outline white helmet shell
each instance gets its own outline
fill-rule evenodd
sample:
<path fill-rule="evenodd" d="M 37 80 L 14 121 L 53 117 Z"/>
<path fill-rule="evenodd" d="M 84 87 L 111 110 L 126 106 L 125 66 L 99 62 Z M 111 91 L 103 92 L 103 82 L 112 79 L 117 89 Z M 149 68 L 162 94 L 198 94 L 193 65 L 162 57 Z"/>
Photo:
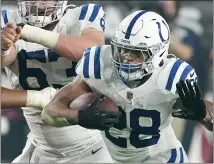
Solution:
<path fill-rule="evenodd" d="M 132 50 L 147 50 L 150 54 L 149 58 L 147 61 L 147 65 L 151 68 L 147 71 L 146 75 L 145 73 L 140 76 L 136 77 L 138 79 L 143 77 L 144 76 L 153 72 L 154 68 L 158 68 L 160 67 L 160 63 L 165 59 L 168 54 L 169 45 L 170 43 L 170 30 L 168 25 L 164 18 L 158 14 L 151 11 L 141 10 L 133 13 L 126 17 L 120 24 L 114 36 L 113 35 L 112 43 L 114 46 L 131 49 Z M 148 62 L 151 62 L 152 65 L 152 69 L 151 66 Z M 145 64 L 146 62 L 144 62 L 144 66 Z M 114 58 L 113 61 L 114 63 Z"/>

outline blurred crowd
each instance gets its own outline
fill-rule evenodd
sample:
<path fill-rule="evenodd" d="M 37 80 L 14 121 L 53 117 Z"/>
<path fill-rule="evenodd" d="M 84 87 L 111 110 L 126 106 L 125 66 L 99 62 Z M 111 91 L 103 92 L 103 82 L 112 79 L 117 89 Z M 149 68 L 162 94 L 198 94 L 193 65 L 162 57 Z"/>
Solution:
<path fill-rule="evenodd" d="M 214 53 L 213 48 L 213 1 L 70 1 L 68 2 L 79 6 L 84 3 L 97 3 L 102 5 L 106 13 L 106 28 L 105 32 L 106 40 L 106 44 L 110 43 L 111 38 L 122 19 L 131 12 L 141 9 L 152 10 L 162 15 L 166 20 L 170 26 L 171 30 L 171 38 L 170 53 L 174 54 L 178 57 L 186 61 L 194 67 L 198 76 L 201 89 L 204 97 L 213 102 L 213 57 Z M 212 145 L 213 141 L 211 133 L 206 131 L 203 127 L 191 121 L 186 121 L 175 119 L 173 125 L 176 134 L 181 141 L 189 157 L 191 162 L 195 162 L 212 163 L 213 161 Z M 22 115 L 21 110 L 10 110 L 2 112 L 1 124 L 4 131 L 2 134 L 2 152 L 2 161 L 6 161 L 9 162 L 22 152 L 28 131 L 25 120 Z M 11 8 L 15 7 L 16 2 L 8 1 L 2 1 L 2 8 Z M 5 70 L 2 70 L 2 86 L 11 87 L 4 76 L 6 75 Z M 197 152 L 193 151 L 198 148 Z M 12 150 L 8 143 L 12 146 Z"/>

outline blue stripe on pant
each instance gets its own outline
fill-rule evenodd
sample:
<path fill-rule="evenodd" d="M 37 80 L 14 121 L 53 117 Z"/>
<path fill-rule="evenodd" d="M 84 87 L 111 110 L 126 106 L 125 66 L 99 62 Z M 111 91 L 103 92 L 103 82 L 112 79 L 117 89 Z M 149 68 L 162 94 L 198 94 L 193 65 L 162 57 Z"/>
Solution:
<path fill-rule="evenodd" d="M 184 163 L 184 157 L 183 148 L 181 147 L 179 148 L 171 149 L 171 154 L 170 158 L 167 163 L 179 163 L 177 162 L 181 163 Z M 175 160 L 178 158 L 179 158 L 179 160 Z"/>

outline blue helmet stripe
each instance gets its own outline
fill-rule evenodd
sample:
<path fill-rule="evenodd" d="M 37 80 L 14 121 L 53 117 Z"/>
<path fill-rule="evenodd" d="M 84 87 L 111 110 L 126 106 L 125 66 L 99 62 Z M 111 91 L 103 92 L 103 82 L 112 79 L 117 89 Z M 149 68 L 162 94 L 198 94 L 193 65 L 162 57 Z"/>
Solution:
<path fill-rule="evenodd" d="M 132 19 L 132 20 L 129 25 L 126 32 L 125 39 L 129 39 L 131 34 L 131 32 L 133 28 L 135 23 L 141 16 L 147 12 L 148 11 L 144 10 L 140 12 Z"/>

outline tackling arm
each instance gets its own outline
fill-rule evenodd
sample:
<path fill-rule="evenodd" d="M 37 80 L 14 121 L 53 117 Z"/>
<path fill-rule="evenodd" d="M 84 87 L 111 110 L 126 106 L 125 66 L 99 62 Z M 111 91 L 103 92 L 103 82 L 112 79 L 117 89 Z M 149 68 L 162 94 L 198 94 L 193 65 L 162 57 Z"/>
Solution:
<path fill-rule="evenodd" d="M 2 87 L 1 88 L 1 109 L 5 109 L 14 108 L 22 107 L 26 106 L 27 98 L 27 91 L 13 90 Z"/>
<path fill-rule="evenodd" d="M 104 44 L 104 33 L 94 28 L 85 28 L 82 32 L 80 36 L 74 36 L 66 34 L 62 34 L 51 31 L 46 30 L 36 27 L 28 25 L 23 25 L 23 29 L 21 31 L 21 37 L 22 39 L 26 39 L 27 41 L 37 43 L 47 47 L 57 52 L 63 56 L 68 58 L 73 61 L 79 61 L 82 57 L 83 52 L 89 47 L 95 46 L 96 45 L 100 45 Z M 37 34 L 39 35 L 34 35 Z"/>
<path fill-rule="evenodd" d="M 206 115 L 205 117 L 201 123 L 203 125 L 210 131 L 213 131 L 213 103 L 207 100 L 204 100 L 204 101 L 206 108 L 206 112 L 207 110 Z"/>
<path fill-rule="evenodd" d="M 1 109 L 17 108 L 24 107 L 34 107 L 43 109 L 46 104 L 50 101 L 55 94 L 57 90 L 54 89 L 49 87 L 44 89 L 40 91 L 28 90 L 29 91 L 23 90 L 17 90 L 9 89 L 2 87 L 1 88 Z"/>

